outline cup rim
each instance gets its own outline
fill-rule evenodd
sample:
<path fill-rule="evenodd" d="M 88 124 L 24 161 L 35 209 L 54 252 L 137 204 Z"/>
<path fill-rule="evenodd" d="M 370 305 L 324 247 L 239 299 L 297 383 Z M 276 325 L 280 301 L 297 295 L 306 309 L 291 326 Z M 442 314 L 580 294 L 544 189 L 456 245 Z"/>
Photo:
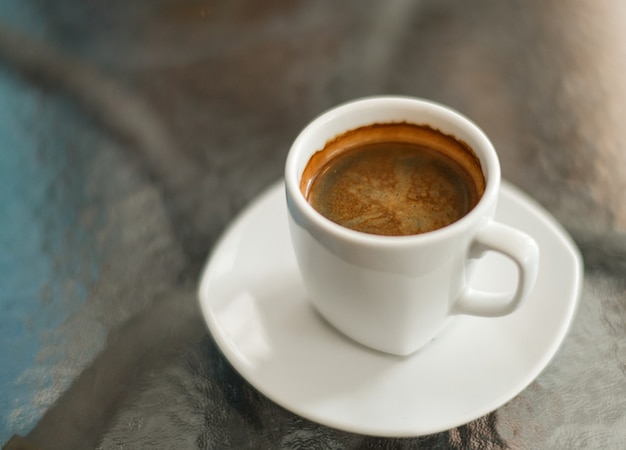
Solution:
<path fill-rule="evenodd" d="M 500 183 L 500 166 L 496 151 L 488 137 L 480 127 L 462 113 L 437 102 L 417 97 L 399 96 L 371 96 L 345 102 L 323 112 L 315 118 L 298 134 L 289 151 L 285 165 L 285 184 L 288 203 L 295 207 L 319 230 L 335 236 L 340 239 L 362 245 L 387 246 L 400 246 L 445 240 L 456 234 L 465 232 L 474 224 L 482 222 L 488 218 L 490 209 L 495 205 Z M 300 174 L 298 170 L 298 164 L 301 158 L 300 154 L 311 135 L 338 118 L 357 114 L 364 109 L 375 108 L 390 108 L 399 106 L 412 107 L 433 113 L 446 122 L 460 126 L 477 142 L 481 149 L 479 153 L 472 145 L 473 150 L 478 153 L 486 183 L 484 192 L 478 203 L 465 215 L 456 221 L 441 228 L 419 234 L 395 236 L 373 234 L 351 229 L 336 223 L 322 215 L 309 204 L 300 190 Z M 375 122 L 364 122 L 361 127 Z M 416 121 L 405 120 L 411 124 Z M 329 135 L 327 141 L 335 136 Z M 385 123 L 394 123 L 394 119 Z"/>

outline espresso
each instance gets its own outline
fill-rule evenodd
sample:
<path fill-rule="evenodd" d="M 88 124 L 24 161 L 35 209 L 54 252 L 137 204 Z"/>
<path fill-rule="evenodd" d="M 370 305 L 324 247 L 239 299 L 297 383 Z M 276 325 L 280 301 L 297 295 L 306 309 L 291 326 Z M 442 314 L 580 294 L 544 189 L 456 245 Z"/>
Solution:
<path fill-rule="evenodd" d="M 311 158 L 303 173 L 300 188 L 312 207 L 332 221 L 357 231 L 380 235 L 414 235 L 442 228 L 458 220 L 465 215 L 478 203 L 485 189 L 485 181 L 478 158 L 470 147 L 462 141 L 426 126 L 403 123 L 370 125 L 350 131 L 335 138 Z"/>

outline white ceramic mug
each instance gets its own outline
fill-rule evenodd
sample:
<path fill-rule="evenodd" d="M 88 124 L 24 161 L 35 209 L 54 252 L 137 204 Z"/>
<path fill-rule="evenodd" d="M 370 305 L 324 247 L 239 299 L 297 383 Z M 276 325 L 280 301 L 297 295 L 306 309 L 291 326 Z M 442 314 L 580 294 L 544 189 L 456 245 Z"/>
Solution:
<path fill-rule="evenodd" d="M 539 252 L 536 242 L 523 232 L 494 221 L 501 174 L 496 152 L 486 135 L 470 120 L 449 108 L 425 100 L 402 97 L 372 97 L 346 103 L 319 116 L 302 131 L 291 147 L 285 166 L 285 181 L 291 239 L 306 291 L 313 304 L 322 316 L 336 328 L 359 343 L 378 350 L 397 355 L 410 355 L 433 339 L 450 316 L 461 314 L 495 317 L 513 313 L 531 292 L 537 275 Z M 300 178 L 311 156 L 323 148 L 328 141 L 345 132 L 367 124 L 405 122 L 428 125 L 467 143 L 479 158 L 486 183 L 485 191 L 477 205 L 460 220 L 437 230 L 410 236 L 382 236 L 358 232 L 334 223 L 317 212 L 307 201 L 300 190 Z M 475 260 L 488 250 L 499 252 L 512 260 L 518 268 L 518 282 L 508 294 L 477 291 L 471 288 L 471 269 Z"/>

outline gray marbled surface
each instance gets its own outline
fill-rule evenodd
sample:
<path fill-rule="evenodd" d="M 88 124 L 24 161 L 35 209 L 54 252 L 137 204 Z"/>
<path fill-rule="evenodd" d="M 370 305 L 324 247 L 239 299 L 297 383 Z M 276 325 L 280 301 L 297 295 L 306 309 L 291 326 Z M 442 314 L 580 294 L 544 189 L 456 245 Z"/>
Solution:
<path fill-rule="evenodd" d="M 17 433 L 41 448 L 277 448 L 346 449 L 361 448 L 617 449 L 626 447 L 626 126 L 626 8 L 624 2 L 406 0 L 341 2 L 156 0 L 150 1 L 6 0 L 0 6 L 0 446 Z M 413 95 L 440 101 L 470 116 L 488 133 L 500 154 L 504 177 L 538 200 L 565 226 L 581 249 L 586 269 L 579 311 L 568 338 L 548 368 L 519 396 L 489 415 L 454 430 L 412 439 L 382 439 L 341 432 L 304 420 L 272 403 L 243 380 L 221 355 L 200 317 L 196 295 L 198 276 L 214 242 L 239 210 L 282 174 L 284 158 L 295 135 L 312 117 L 342 101 L 373 94 Z"/>

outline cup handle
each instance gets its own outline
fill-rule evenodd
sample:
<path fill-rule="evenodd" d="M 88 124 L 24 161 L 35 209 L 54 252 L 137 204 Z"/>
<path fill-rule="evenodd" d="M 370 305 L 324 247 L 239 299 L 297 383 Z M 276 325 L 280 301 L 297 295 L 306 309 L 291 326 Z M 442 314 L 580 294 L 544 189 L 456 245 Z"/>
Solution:
<path fill-rule="evenodd" d="M 485 251 L 496 251 L 508 257 L 517 265 L 518 273 L 518 283 L 514 293 L 499 293 L 475 290 L 468 286 L 461 294 L 454 306 L 453 313 L 458 314 L 464 314 L 489 317 L 496 317 L 506 315 L 517 309 L 532 290 L 537 277 L 539 265 L 539 249 L 535 240 L 528 235 L 516 229 L 498 222 L 491 221 L 478 232 L 470 249 L 469 257 L 480 257 Z"/>

